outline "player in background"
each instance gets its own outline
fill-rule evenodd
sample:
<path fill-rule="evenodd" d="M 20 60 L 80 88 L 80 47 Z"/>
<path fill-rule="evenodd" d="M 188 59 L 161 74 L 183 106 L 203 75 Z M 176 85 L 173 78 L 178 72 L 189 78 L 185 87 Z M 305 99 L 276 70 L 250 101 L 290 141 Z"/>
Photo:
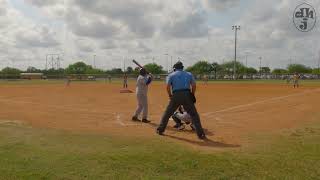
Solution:
<path fill-rule="evenodd" d="M 123 88 L 127 88 L 128 86 L 128 77 L 126 73 L 124 73 L 123 80 Z"/>
<path fill-rule="evenodd" d="M 300 76 L 296 71 L 293 76 L 293 80 L 294 88 L 299 88 L 299 82 Z"/>
<path fill-rule="evenodd" d="M 112 80 L 111 78 L 111 75 L 108 75 L 108 80 L 110 84 Z"/>
<path fill-rule="evenodd" d="M 209 76 L 208 75 L 204 75 L 203 78 L 205 86 L 206 85 L 208 84 Z"/>
<path fill-rule="evenodd" d="M 179 129 L 177 130 L 181 130 L 185 129 L 185 125 L 184 124 L 190 125 L 188 124 L 190 124 L 191 129 L 194 130 L 195 130 L 195 128 L 193 124 L 192 123 L 192 119 L 190 115 L 184 110 L 183 106 L 181 106 L 177 109 L 179 110 L 173 114 L 172 117 L 172 118 L 176 124 L 175 123 L 174 128 Z"/>
<path fill-rule="evenodd" d="M 71 81 L 71 77 L 69 76 L 67 76 L 65 82 L 65 84 L 67 87 L 70 86 Z"/>
<path fill-rule="evenodd" d="M 136 97 L 137 95 L 138 106 L 132 118 L 132 121 L 140 121 L 138 117 L 142 112 L 142 122 L 145 123 L 149 123 L 151 122 L 147 119 L 148 115 L 148 96 L 147 98 L 148 91 L 148 87 L 152 81 L 152 75 L 147 73 L 147 72 L 145 69 L 141 68 L 139 72 L 140 75 L 138 76 L 136 86 Z"/>

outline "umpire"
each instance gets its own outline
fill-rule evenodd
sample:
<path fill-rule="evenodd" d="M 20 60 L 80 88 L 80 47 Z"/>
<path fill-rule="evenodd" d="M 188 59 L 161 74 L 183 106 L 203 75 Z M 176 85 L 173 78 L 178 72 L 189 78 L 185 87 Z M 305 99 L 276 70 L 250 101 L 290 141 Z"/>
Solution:
<path fill-rule="evenodd" d="M 167 77 L 167 92 L 169 96 L 170 101 L 163 115 L 159 126 L 157 129 L 157 134 L 162 135 L 166 128 L 169 119 L 181 104 L 184 108 L 191 117 L 197 134 L 200 139 L 207 139 L 202 128 L 199 115 L 194 104 L 196 100 L 195 98 L 196 86 L 195 80 L 192 74 L 183 70 L 184 66 L 183 66 L 182 62 L 179 61 L 172 67 L 176 70 Z"/>

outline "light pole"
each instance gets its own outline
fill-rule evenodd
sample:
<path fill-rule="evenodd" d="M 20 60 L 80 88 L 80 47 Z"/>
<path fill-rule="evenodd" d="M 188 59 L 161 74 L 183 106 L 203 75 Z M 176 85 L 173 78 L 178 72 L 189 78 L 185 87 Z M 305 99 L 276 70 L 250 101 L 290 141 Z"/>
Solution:
<path fill-rule="evenodd" d="M 245 62 L 247 68 L 247 64 L 248 54 L 250 53 L 246 52 L 246 64 Z"/>
<path fill-rule="evenodd" d="M 319 50 L 319 54 L 318 65 L 318 80 L 320 76 L 320 52 Z"/>
<path fill-rule="evenodd" d="M 46 54 L 46 70 L 48 69 L 48 65 L 52 64 L 51 65 L 52 67 L 50 68 L 54 69 L 55 65 L 58 70 L 60 67 L 59 68 L 60 64 L 60 54 Z M 48 62 L 50 59 L 49 57 L 51 57 L 51 60 L 52 61 Z"/>
<path fill-rule="evenodd" d="M 166 61 L 167 71 L 169 74 L 169 67 L 168 63 L 169 59 L 168 61 L 169 57 L 169 54 L 167 53 L 163 55 L 167 56 Z"/>
<path fill-rule="evenodd" d="M 126 70 L 126 57 L 124 57 L 123 62 L 123 71 L 125 74 Z"/>
<path fill-rule="evenodd" d="M 237 31 L 240 30 L 240 26 L 236 25 L 234 25 L 233 27 L 232 25 L 232 30 L 236 31 L 235 32 L 235 53 L 234 62 L 233 73 L 233 77 L 235 81 L 236 78 L 236 66 L 237 52 Z"/>
<path fill-rule="evenodd" d="M 247 71 L 248 67 L 247 64 L 248 54 L 250 53 L 246 52 L 245 51 L 246 57 L 245 64 L 246 68 L 245 66 L 245 73 L 247 77 Z"/>
<path fill-rule="evenodd" d="M 262 57 L 259 57 L 260 63 L 260 69 L 259 67 L 260 71 L 260 79 L 262 75 L 262 66 L 261 68 Z"/>
<path fill-rule="evenodd" d="M 93 67 L 96 68 L 95 61 L 96 55 L 93 55 Z"/>

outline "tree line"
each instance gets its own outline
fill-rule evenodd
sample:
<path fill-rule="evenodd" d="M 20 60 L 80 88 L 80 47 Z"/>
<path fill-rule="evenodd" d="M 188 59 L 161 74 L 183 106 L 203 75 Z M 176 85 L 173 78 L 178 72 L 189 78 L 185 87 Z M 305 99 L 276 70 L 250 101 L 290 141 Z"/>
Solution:
<path fill-rule="evenodd" d="M 42 73 L 49 76 L 52 75 L 57 75 L 80 74 L 96 75 L 109 74 L 121 74 L 125 73 L 130 74 L 139 74 L 138 69 L 129 66 L 124 70 L 120 68 L 115 68 L 108 70 L 104 70 L 92 67 L 91 65 L 88 65 L 83 62 L 78 62 L 71 64 L 66 68 L 54 69 L 38 69 L 34 67 L 28 67 L 25 71 L 15 68 L 7 67 L 1 70 L 0 74 L 13 75 L 18 75 L 23 72 L 28 73 Z M 246 66 L 240 62 L 236 62 L 236 75 L 252 74 L 250 75 L 259 74 L 268 74 L 281 75 L 297 73 L 310 74 L 320 74 L 320 69 L 318 68 L 313 69 L 302 64 L 291 64 L 285 69 L 277 68 L 272 70 L 268 67 L 262 67 L 258 69 L 251 67 Z M 215 63 L 210 63 L 206 61 L 199 61 L 191 66 L 186 68 L 186 70 L 194 74 L 201 75 L 214 75 L 215 77 L 219 74 L 220 75 L 233 75 L 234 62 L 232 61 L 226 62 L 221 64 L 214 62 Z M 163 67 L 155 63 L 149 63 L 144 66 L 146 70 L 154 74 L 165 74 L 168 72 L 163 69 Z"/>

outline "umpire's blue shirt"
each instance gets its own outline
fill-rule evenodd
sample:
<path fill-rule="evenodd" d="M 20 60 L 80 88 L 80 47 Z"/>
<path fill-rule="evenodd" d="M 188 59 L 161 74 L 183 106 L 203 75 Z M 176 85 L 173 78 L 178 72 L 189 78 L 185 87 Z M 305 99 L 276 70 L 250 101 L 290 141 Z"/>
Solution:
<path fill-rule="evenodd" d="M 195 80 L 192 74 L 188 72 L 181 70 L 176 70 L 176 71 L 168 75 L 167 80 L 167 84 L 172 86 L 172 90 L 173 92 L 181 90 L 185 90 L 190 89 L 190 85 L 195 84 Z"/>

